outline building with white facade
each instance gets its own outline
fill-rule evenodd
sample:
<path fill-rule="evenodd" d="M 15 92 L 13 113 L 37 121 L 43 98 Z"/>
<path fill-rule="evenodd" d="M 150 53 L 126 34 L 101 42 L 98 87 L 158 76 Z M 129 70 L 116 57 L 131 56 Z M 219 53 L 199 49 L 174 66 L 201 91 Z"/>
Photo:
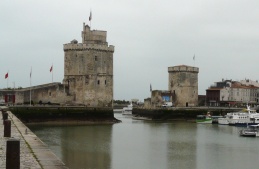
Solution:
<path fill-rule="evenodd" d="M 215 84 L 208 89 L 206 91 L 206 104 L 209 106 L 243 106 L 247 104 L 252 104 L 254 105 L 259 104 L 259 98 L 258 100 L 259 90 L 259 83 L 255 81 L 247 80 L 241 80 L 239 83 L 238 81 L 226 80 L 223 79 L 221 82 L 215 82 Z"/>

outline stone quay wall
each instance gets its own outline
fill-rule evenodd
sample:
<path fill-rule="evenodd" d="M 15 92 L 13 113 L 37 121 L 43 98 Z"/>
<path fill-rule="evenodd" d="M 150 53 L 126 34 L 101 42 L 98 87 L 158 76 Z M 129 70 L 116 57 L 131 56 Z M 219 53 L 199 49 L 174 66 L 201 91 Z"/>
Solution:
<path fill-rule="evenodd" d="M 27 123 L 39 123 L 37 122 L 52 124 L 50 123 L 58 124 L 56 123 L 63 124 L 78 124 L 99 123 L 116 123 L 121 121 L 117 120 L 114 116 L 113 110 L 112 108 L 108 108 L 86 107 L 69 107 L 49 106 L 43 107 L 37 106 L 28 106 L 26 107 L 9 107 L 12 111 L 22 122 Z"/>
<path fill-rule="evenodd" d="M 11 111 L 7 111 L 8 115 L 8 118 L 11 122 L 11 137 L 20 141 L 20 168 L 22 169 L 26 168 L 41 169 L 47 168 L 56 169 L 68 169 L 62 161 L 49 149 L 47 145 L 40 140 L 32 131 L 28 128 L 14 115 L 13 115 Z M 6 146 L 7 142 L 10 137 L 3 137 L 4 135 L 4 126 L 2 122 L 0 122 L 0 157 L 1 155 L 0 162 L 0 168 L 6 168 Z"/>
<path fill-rule="evenodd" d="M 222 116 L 226 114 L 226 113 L 240 111 L 243 109 L 237 108 L 215 108 L 209 107 L 211 108 L 205 107 L 194 107 L 190 108 L 171 108 L 151 109 L 134 108 L 131 113 L 135 116 L 144 117 L 154 120 L 195 120 L 198 114 L 199 115 L 206 115 L 209 111 L 212 116 Z"/>

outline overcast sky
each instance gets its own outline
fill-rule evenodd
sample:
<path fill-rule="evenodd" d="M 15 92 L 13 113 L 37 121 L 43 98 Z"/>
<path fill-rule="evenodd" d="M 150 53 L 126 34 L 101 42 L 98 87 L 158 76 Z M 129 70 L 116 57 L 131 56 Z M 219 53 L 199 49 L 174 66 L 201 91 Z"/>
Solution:
<path fill-rule="evenodd" d="M 205 94 L 207 88 L 215 82 L 224 79 L 240 80 L 244 79 L 259 80 L 258 74 L 259 70 L 259 0 L 253 0 L 140 0 L 46 0 L 42 1 L 28 0 L 1 0 L 0 5 L 0 44 L 1 48 L 0 55 L 0 74 L 3 78 L 0 82 L 0 88 L 13 87 L 30 87 L 30 71 L 32 66 L 32 86 L 52 82 L 52 76 L 49 70 L 53 63 L 54 69 L 54 82 L 62 82 L 64 75 L 64 56 L 63 45 L 76 38 L 81 44 L 81 32 L 83 28 L 83 22 L 89 25 L 90 8 L 92 11 L 92 29 L 107 30 L 107 40 L 110 45 L 115 45 L 114 60 L 114 99 L 129 100 L 135 98 L 142 100 L 150 96 L 150 83 L 153 90 L 168 90 L 168 67 L 182 64 L 199 67 L 199 94 Z M 4 76 L 9 71 L 8 83 Z M 192 59 L 195 54 L 195 61 Z"/>

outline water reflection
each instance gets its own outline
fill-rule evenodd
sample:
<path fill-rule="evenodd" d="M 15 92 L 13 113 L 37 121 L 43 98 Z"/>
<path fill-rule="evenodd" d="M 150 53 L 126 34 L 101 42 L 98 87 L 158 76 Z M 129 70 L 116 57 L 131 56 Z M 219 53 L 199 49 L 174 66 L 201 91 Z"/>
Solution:
<path fill-rule="evenodd" d="M 197 169 L 218 168 L 226 168 L 230 169 L 239 168 L 252 168 L 257 166 L 258 154 L 258 143 L 254 144 L 253 142 L 256 141 L 253 137 L 246 140 L 247 138 L 240 137 L 238 134 L 239 128 L 235 127 L 218 125 L 197 125 L 197 138 L 196 159 L 197 163 L 196 167 Z"/>
<path fill-rule="evenodd" d="M 197 126 L 192 123 L 180 123 L 175 122 L 167 126 L 169 127 L 168 132 L 169 130 L 168 136 L 169 134 L 168 143 L 168 155 L 169 167 L 167 168 L 194 168 L 192 167 L 196 165 L 196 162 L 193 157 L 195 156 L 196 152 L 195 153 L 196 148 L 196 144 L 195 140 L 196 134 L 196 127 Z"/>
<path fill-rule="evenodd" d="M 257 168 L 257 162 L 259 159 L 259 149 L 258 138 L 243 138 L 238 135 L 239 128 L 234 127 L 208 124 L 201 124 L 182 122 L 154 122 L 150 121 L 134 120 L 130 117 L 126 117 L 115 113 L 115 117 L 123 121 L 121 123 L 110 125 L 67 126 L 60 127 L 36 126 L 30 126 L 33 132 L 47 144 L 49 145 L 51 150 L 57 155 L 66 163 L 68 167 L 74 169 L 87 168 L 138 169 L 155 169 L 159 168 L 163 169 L 178 168 L 206 169 L 208 168 L 212 169 L 225 168 L 231 169 L 238 168 Z"/>
<path fill-rule="evenodd" d="M 50 126 L 41 127 L 37 126 L 29 126 L 37 135 L 40 138 L 53 150 L 55 154 L 59 156 L 64 163 L 71 169 L 86 168 L 90 168 L 94 169 L 105 168 L 109 169 L 111 165 L 111 145 L 112 125 L 90 125 L 86 126 L 68 126 L 64 127 Z M 46 137 L 47 133 L 50 137 Z"/>

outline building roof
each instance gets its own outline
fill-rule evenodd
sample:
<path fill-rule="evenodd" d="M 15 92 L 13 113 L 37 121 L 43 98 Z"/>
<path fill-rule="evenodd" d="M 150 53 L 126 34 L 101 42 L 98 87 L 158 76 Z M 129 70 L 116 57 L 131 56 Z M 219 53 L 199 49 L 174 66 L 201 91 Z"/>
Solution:
<path fill-rule="evenodd" d="M 258 89 L 259 87 L 257 87 L 253 85 L 249 85 L 249 86 L 242 84 L 238 82 L 234 83 L 232 83 L 231 88 L 236 88 L 249 89 Z"/>
<path fill-rule="evenodd" d="M 208 90 L 220 90 L 224 88 L 217 88 L 216 87 L 207 89 Z"/>

